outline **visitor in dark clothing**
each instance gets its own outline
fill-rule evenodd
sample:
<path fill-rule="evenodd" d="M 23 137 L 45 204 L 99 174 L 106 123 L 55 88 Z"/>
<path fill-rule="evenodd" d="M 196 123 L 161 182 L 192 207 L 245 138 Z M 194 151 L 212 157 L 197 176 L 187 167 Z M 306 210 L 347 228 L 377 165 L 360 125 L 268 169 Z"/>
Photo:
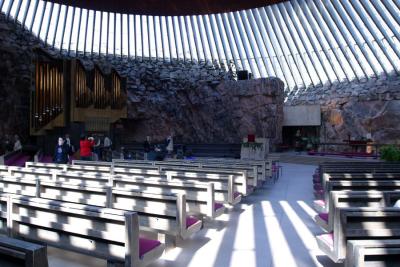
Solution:
<path fill-rule="evenodd" d="M 65 144 L 64 139 L 60 137 L 59 136 L 57 146 L 56 146 L 54 155 L 53 160 L 54 163 L 64 164 L 68 163 L 69 159 L 69 146 Z"/>
<path fill-rule="evenodd" d="M 150 138 L 151 137 L 147 136 L 145 141 L 144 144 L 144 160 L 148 160 L 148 154 L 149 154 L 151 150 Z"/>

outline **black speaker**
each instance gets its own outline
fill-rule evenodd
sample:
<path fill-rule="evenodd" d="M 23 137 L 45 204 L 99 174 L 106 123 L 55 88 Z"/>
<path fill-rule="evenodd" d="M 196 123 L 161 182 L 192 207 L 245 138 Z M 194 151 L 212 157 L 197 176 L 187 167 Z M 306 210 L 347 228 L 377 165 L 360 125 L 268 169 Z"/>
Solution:
<path fill-rule="evenodd" d="M 237 72 L 237 76 L 238 80 L 248 80 L 249 78 L 249 72 L 246 70 L 242 70 Z"/>

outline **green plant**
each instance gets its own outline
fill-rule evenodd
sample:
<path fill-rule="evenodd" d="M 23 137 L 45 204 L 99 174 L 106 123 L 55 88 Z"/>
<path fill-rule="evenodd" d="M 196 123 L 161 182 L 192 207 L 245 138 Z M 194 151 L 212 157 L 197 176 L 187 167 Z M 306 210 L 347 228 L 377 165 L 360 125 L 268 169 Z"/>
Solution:
<path fill-rule="evenodd" d="M 381 160 L 382 159 L 386 161 L 390 161 L 392 162 L 395 161 L 400 161 L 400 149 L 397 147 L 392 145 L 390 146 L 385 146 L 380 149 L 381 156 Z"/>

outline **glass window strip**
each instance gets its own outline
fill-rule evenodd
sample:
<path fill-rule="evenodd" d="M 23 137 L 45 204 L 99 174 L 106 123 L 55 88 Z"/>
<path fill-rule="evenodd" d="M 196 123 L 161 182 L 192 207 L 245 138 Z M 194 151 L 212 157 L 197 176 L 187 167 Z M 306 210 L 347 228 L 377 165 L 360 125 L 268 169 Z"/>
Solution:
<path fill-rule="evenodd" d="M 380 71 L 372 67 L 372 60 L 363 48 L 363 42 L 357 32 L 358 31 L 351 31 L 355 29 L 349 28 L 353 25 L 350 23 L 346 24 L 347 21 L 345 20 L 346 16 L 344 14 L 340 14 L 338 10 L 334 8 L 331 2 L 321 3 L 321 8 L 330 15 L 331 20 L 334 25 L 339 31 L 342 36 L 345 43 L 350 49 L 351 59 L 355 59 L 356 63 L 360 64 L 362 70 L 366 78 L 373 77 L 377 77 Z M 360 48 L 361 53 L 357 53 L 357 50 L 355 49 L 356 45 Z"/>
<path fill-rule="evenodd" d="M 316 42 L 316 37 L 312 35 L 311 31 L 309 31 L 308 26 L 304 21 L 304 23 L 300 22 L 299 16 L 302 14 L 296 14 L 293 9 L 293 7 L 290 2 L 287 2 L 279 5 L 286 11 L 284 13 L 289 15 L 289 17 L 297 33 L 300 37 L 300 41 L 302 42 L 306 52 L 308 55 L 316 72 L 317 72 L 319 76 L 321 81 L 327 81 L 330 85 L 335 80 L 340 80 L 336 73 L 331 64 L 325 64 L 319 52 L 317 52 L 322 50 L 321 44 L 318 42 Z M 317 56 L 317 61 L 312 53 Z M 324 53 L 324 51 L 321 52 Z"/>
<path fill-rule="evenodd" d="M 201 43 L 202 45 L 204 57 L 204 59 L 206 62 L 213 59 L 210 58 L 212 58 L 210 50 L 210 46 L 208 45 L 208 41 L 205 30 L 202 16 L 196 16 L 197 23 L 199 30 Z"/>
<path fill-rule="evenodd" d="M 367 58 L 370 62 L 372 69 L 376 69 L 378 65 L 381 69 L 376 70 L 377 76 L 383 71 L 388 75 L 388 71 L 385 67 L 387 60 L 383 61 L 382 55 L 382 51 L 378 51 L 374 45 L 373 46 L 372 40 L 368 37 L 371 35 L 371 31 L 368 36 L 367 34 L 365 28 L 365 22 L 361 25 L 359 22 L 358 18 L 362 19 L 363 15 L 354 10 L 348 3 L 341 3 L 335 0 L 333 4 L 339 12 L 338 11 L 339 15 L 343 11 L 343 17 L 347 15 L 347 19 L 345 17 L 344 20 L 350 20 L 353 22 L 353 25 L 347 25 L 350 23 L 345 21 L 347 27 L 355 31 L 357 30 L 361 35 L 364 41 L 367 45 L 373 54 L 374 58 Z M 359 41 L 359 45 L 362 50 L 362 41 Z"/>
<path fill-rule="evenodd" d="M 361 66 L 357 65 L 350 55 L 347 53 L 346 48 L 342 41 L 343 37 L 339 34 L 339 30 L 337 30 L 335 25 L 333 21 L 329 17 L 329 15 L 320 2 L 315 3 L 310 0 L 309 5 L 314 12 L 320 15 L 322 19 L 327 27 L 326 32 L 331 33 L 335 41 L 338 46 L 338 49 L 344 57 L 344 59 L 347 63 L 347 64 L 352 70 L 356 78 L 359 82 L 363 78 L 368 77 L 364 70 Z"/>
<path fill-rule="evenodd" d="M 310 53 L 307 48 L 307 44 L 306 43 L 308 40 L 306 36 L 302 37 L 298 29 L 295 25 L 295 23 L 289 15 L 284 4 L 277 5 L 280 15 L 286 23 L 290 35 L 294 41 L 294 45 L 299 52 L 301 58 L 314 85 L 321 85 L 327 82 L 331 85 L 331 82 L 324 69 L 321 65 L 317 65 L 321 62 L 316 62 Z M 317 66 L 323 68 L 318 70 Z"/>
<path fill-rule="evenodd" d="M 270 20 L 269 16 L 268 16 L 265 8 L 260 8 L 259 11 L 260 14 L 265 27 L 266 27 L 269 37 L 270 35 L 270 40 L 274 49 L 277 60 L 280 60 L 281 64 L 282 70 L 287 78 L 289 88 L 293 88 L 297 85 L 302 85 L 305 83 L 301 81 L 298 81 L 299 78 L 296 79 L 293 72 L 289 62 L 281 46 L 277 35 L 275 31 L 275 28 Z"/>
<path fill-rule="evenodd" d="M 57 31 L 59 24 L 60 16 L 61 18 L 62 5 L 57 4 L 58 9 L 55 23 L 54 24 L 53 38 L 52 43 L 52 47 L 54 48 L 55 46 L 56 38 L 58 31 Z"/>
<path fill-rule="evenodd" d="M 299 37 L 291 25 L 291 21 L 285 12 L 282 6 L 276 5 L 271 6 L 271 7 L 274 14 L 283 33 L 284 37 L 288 44 L 292 54 L 295 58 L 298 54 L 297 60 L 295 60 L 296 64 L 299 68 L 299 72 L 301 72 L 304 74 L 302 76 L 313 86 L 324 83 L 323 82 L 319 75 L 312 67 L 312 64 L 308 64 L 309 62 L 306 57 L 308 53 L 304 53 L 304 49 L 303 49 L 302 44 Z"/>
<path fill-rule="evenodd" d="M 229 50 L 231 55 L 231 59 L 232 59 L 235 66 L 236 71 L 244 69 L 243 68 L 243 63 L 241 59 L 238 54 L 238 52 L 236 49 L 236 45 L 233 38 L 232 33 L 227 20 L 227 15 L 228 14 L 224 13 L 223 14 L 219 14 L 219 18 L 222 23 L 223 30 L 225 34 L 225 36 L 227 40 L 227 44 L 226 44 L 229 48 Z"/>
<path fill-rule="evenodd" d="M 370 7 L 371 3 L 352 3 L 352 6 L 356 9 L 355 12 L 362 18 L 365 25 L 368 30 L 373 37 L 375 42 L 378 44 L 382 53 L 375 51 L 377 57 L 381 56 L 390 64 L 392 69 L 398 74 L 400 74 L 400 68 L 399 64 L 400 54 L 400 48 L 396 46 L 388 32 L 389 27 L 385 29 L 384 24 L 386 22 L 382 16 L 380 21 L 374 13 L 371 6 Z M 393 51 L 397 56 L 390 55 L 388 51 L 383 43 L 382 39 L 378 37 L 378 32 L 383 35 Z M 388 64 L 380 61 L 381 66 L 387 66 Z M 367 16 L 373 20 L 371 21 L 368 20 Z M 387 75 L 391 70 L 386 70 Z M 372 26 L 373 22 L 375 24 Z"/>
<path fill-rule="evenodd" d="M 311 23 L 311 28 L 316 35 L 320 44 L 323 45 L 324 54 L 328 60 L 325 61 L 331 61 L 335 70 L 340 71 L 347 80 L 347 81 L 351 81 L 353 77 L 357 79 L 358 78 L 349 64 L 347 60 L 344 61 L 336 48 L 337 46 L 336 42 L 332 35 L 328 31 L 319 13 L 314 10 L 311 10 L 310 6 L 303 2 L 300 6 L 300 8 L 304 14 L 307 22 Z M 291 3 L 297 4 L 297 2 L 295 1 Z M 329 51 L 333 51 L 330 55 Z M 311 12 L 314 11 L 314 14 Z M 334 57 L 330 56 L 333 55 Z"/>
<path fill-rule="evenodd" d="M 18 6 L 17 6 L 14 18 L 14 22 L 17 22 L 18 21 L 18 17 L 19 17 L 22 5 L 24 1 L 25 0 L 19 0 L 18 2 Z"/>
<path fill-rule="evenodd" d="M 68 45 L 68 56 L 70 53 L 71 43 L 73 39 L 73 35 L 72 37 L 74 27 L 75 25 L 74 20 L 75 22 L 75 17 L 76 9 L 78 9 L 74 7 L 73 9 L 72 7 L 72 18 L 70 23 L 70 27 L 71 27 L 69 32 Z"/>
<path fill-rule="evenodd" d="M 33 27 L 36 16 L 36 14 L 39 4 L 39 0 L 36 0 L 35 3 L 34 10 L 33 8 L 33 13 L 31 18 L 31 22 L 29 27 L 29 31 L 32 32 Z"/>
<path fill-rule="evenodd" d="M 272 65 L 272 61 L 268 61 L 269 57 L 265 45 L 262 40 L 259 29 L 255 21 L 255 19 L 253 15 L 252 10 L 246 10 L 246 15 L 248 19 L 249 24 L 254 36 L 255 41 L 260 54 L 261 59 L 263 62 L 265 67 L 266 75 L 265 77 L 277 76 L 273 66 Z"/>
<path fill-rule="evenodd" d="M 268 75 L 266 68 L 265 62 L 263 61 L 261 51 L 259 47 L 255 37 L 254 34 L 255 29 L 251 29 L 251 25 L 250 24 L 249 19 L 245 11 L 240 11 L 239 13 L 244 27 L 248 42 L 250 45 L 251 50 L 254 58 L 256 62 L 259 73 L 259 77 L 267 77 Z"/>
<path fill-rule="evenodd" d="M 45 33 L 44 42 L 48 44 L 49 44 L 48 40 L 48 36 L 50 28 L 51 23 L 53 16 L 54 7 L 54 3 L 52 3 L 50 4 L 50 8 L 48 22 Z"/>

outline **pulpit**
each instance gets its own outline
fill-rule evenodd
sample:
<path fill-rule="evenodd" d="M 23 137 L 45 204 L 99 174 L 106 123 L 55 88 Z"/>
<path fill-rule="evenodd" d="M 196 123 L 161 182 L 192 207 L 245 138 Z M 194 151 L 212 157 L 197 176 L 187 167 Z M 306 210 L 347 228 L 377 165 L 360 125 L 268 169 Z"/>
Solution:
<path fill-rule="evenodd" d="M 243 142 L 241 146 L 241 159 L 250 160 L 264 160 L 266 159 L 269 152 L 269 139 L 267 138 L 255 138 L 253 143 L 247 138 L 243 138 Z"/>

